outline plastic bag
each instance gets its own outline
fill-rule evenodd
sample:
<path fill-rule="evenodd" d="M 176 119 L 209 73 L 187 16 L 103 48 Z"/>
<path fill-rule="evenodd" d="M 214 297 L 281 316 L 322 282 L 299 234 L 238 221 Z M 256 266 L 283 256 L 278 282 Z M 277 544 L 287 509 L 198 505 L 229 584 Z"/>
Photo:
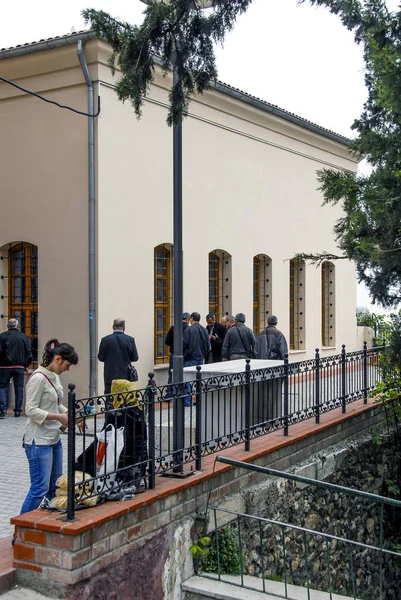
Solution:
<path fill-rule="evenodd" d="M 96 471 L 95 492 L 103 494 L 107 496 L 115 486 L 115 482 L 120 456 L 124 446 L 124 427 L 117 429 L 110 423 L 106 428 L 101 431 L 97 436 Z"/>

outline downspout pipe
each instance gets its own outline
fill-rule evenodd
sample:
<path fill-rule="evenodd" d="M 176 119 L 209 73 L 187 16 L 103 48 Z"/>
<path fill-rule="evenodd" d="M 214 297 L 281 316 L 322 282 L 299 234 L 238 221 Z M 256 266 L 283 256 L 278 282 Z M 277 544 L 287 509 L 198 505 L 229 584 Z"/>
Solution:
<path fill-rule="evenodd" d="M 94 116 L 88 116 L 88 253 L 89 321 L 89 396 L 92 397 L 96 395 L 96 373 L 97 369 L 96 350 L 96 331 L 97 327 L 96 304 L 96 278 L 95 271 L 96 267 L 95 244 L 95 163 L 94 120 Z M 80 38 L 77 43 L 77 55 L 86 81 L 88 92 L 88 115 L 94 115 L 94 87 L 83 52 L 84 44 Z"/>

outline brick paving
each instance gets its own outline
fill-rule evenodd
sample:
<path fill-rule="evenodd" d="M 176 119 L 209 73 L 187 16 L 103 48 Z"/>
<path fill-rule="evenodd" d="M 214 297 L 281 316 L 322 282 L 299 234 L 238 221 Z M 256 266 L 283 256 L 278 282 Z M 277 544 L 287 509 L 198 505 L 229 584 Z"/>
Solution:
<path fill-rule="evenodd" d="M 23 435 L 27 418 L 23 416 L 19 418 L 14 418 L 13 413 L 9 414 L 5 419 L 0 421 L 0 530 L 0 540 L 12 535 L 14 529 L 10 522 L 10 518 L 18 515 L 30 485 L 28 464 L 22 444 Z M 67 467 L 67 449 L 66 436 L 63 436 L 64 471 Z"/>

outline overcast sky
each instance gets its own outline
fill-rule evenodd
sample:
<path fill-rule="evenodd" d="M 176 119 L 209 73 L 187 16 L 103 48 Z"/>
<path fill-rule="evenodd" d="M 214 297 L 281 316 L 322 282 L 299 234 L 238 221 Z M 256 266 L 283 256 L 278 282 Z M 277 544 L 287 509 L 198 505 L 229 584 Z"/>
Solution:
<path fill-rule="evenodd" d="M 296 0 L 253 0 L 251 7 L 239 19 L 234 31 L 228 35 L 224 48 L 217 49 L 219 79 L 269 102 L 343 135 L 352 137 L 351 124 L 360 114 L 366 94 L 364 80 L 362 50 L 355 45 L 352 34 L 344 28 L 338 17 L 331 15 L 326 8 L 313 8 L 308 4 L 297 6 Z M 144 6 L 140 0 L 69 0 L 63 3 L 52 0 L 19 0 L 19 2 L 3 2 L 1 9 L 0 36 L 0 48 L 12 46 L 68 33 L 73 29 L 77 31 L 86 27 L 80 15 L 82 9 L 90 7 L 103 10 L 132 23 L 140 23 Z M 359 286 L 358 293 L 358 305 L 369 306 L 368 293 Z M 388 0 L 388 7 L 393 10 L 397 9 L 398 0 Z"/>

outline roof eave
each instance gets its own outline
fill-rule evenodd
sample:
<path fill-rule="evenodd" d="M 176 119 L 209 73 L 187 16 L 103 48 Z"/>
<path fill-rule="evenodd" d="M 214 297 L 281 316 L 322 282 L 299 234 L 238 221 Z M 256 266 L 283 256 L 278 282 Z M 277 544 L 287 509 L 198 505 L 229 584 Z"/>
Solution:
<path fill-rule="evenodd" d="M 242 91 L 232 87 L 219 81 L 212 82 L 211 87 L 217 91 L 269 113 L 326 138 L 347 147 L 351 146 L 352 140 L 319 126 L 296 115 L 279 108 Z M 0 50 L 0 60 L 2 60 L 35 53 L 40 51 L 49 50 L 75 44 L 80 40 L 85 41 L 97 39 L 94 30 L 77 32 L 29 44 L 21 45 L 7 49 Z"/>
<path fill-rule="evenodd" d="M 212 83 L 212 85 L 215 89 L 236 99 L 249 104 L 259 109 L 277 116 L 294 124 L 303 128 L 305 128 L 321 136 L 325 137 L 342 145 L 350 147 L 352 143 L 352 140 L 334 132 L 325 129 L 304 119 L 277 107 L 234 88 L 219 81 Z"/>
<path fill-rule="evenodd" d="M 12 58 L 29 54 L 32 54 L 40 51 L 49 50 L 65 46 L 76 44 L 80 40 L 84 41 L 96 39 L 96 35 L 94 31 L 82 31 L 69 34 L 59 37 L 51 38 L 47 40 L 43 40 L 34 43 L 21 45 L 0 51 L 0 60 Z"/>

